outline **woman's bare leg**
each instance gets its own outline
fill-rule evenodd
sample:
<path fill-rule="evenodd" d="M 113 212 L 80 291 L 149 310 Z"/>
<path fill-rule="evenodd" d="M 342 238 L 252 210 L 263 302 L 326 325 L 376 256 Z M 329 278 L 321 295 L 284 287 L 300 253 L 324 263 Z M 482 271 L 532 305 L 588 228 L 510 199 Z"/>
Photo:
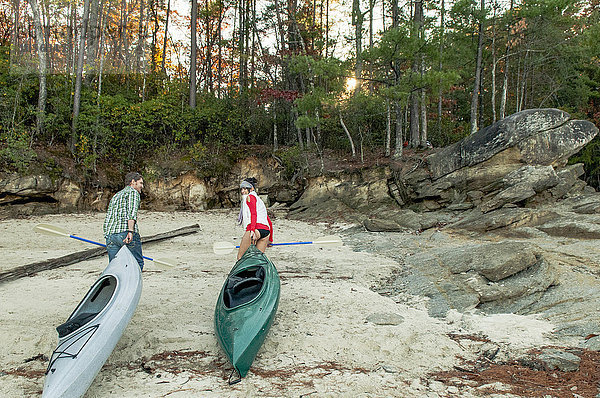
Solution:
<path fill-rule="evenodd" d="M 264 253 L 268 245 L 269 241 L 269 235 L 268 235 L 265 237 L 260 239 L 256 244 L 257 248 L 262 252 Z"/>
<path fill-rule="evenodd" d="M 239 260 L 243 255 L 249 247 L 251 243 L 250 231 L 246 231 L 243 236 L 241 241 L 239 251 L 238 249 L 237 259 Z"/>

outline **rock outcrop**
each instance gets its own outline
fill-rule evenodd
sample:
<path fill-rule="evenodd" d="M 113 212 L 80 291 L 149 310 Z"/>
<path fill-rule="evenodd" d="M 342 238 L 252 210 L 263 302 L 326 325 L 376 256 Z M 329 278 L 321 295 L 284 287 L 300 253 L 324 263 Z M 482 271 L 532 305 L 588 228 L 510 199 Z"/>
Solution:
<path fill-rule="evenodd" d="M 426 211 L 433 207 L 464 210 L 470 207 L 479 209 L 485 213 L 509 204 L 525 206 L 530 202 L 556 201 L 580 192 L 585 188 L 585 183 L 576 179 L 583 174 L 583 167 L 579 165 L 566 166 L 569 157 L 576 153 L 598 133 L 598 129 L 590 122 L 571 119 L 566 112 L 555 109 L 533 109 L 514 114 L 427 157 L 426 167 L 404 174 L 396 175 L 396 185 L 403 188 L 396 196 L 397 202 Z"/>
<path fill-rule="evenodd" d="M 410 294 L 425 293 L 433 300 L 429 311 L 436 316 L 444 316 L 449 309 L 466 310 L 485 306 L 488 312 L 500 312 L 509 304 L 540 292 L 544 292 L 558 282 L 556 272 L 543 256 L 542 251 L 524 242 L 502 241 L 497 243 L 469 244 L 457 247 L 435 249 L 409 257 L 406 261 L 411 267 L 411 277 L 421 282 L 408 284 Z"/>
<path fill-rule="evenodd" d="M 141 207 L 145 209 L 160 211 L 175 211 L 179 210 L 198 211 L 216 208 L 227 208 L 239 206 L 239 184 L 241 179 L 247 176 L 255 177 L 259 180 L 258 191 L 268 204 L 276 202 L 290 204 L 297 200 L 302 194 L 304 187 L 299 180 L 289 181 L 282 177 L 282 168 L 275 159 L 263 159 L 249 158 L 239 162 L 229 174 L 219 177 L 198 177 L 193 170 L 177 176 L 164 177 L 152 169 L 142 170 L 145 180 Z M 0 216 L 11 217 L 60 212 L 81 211 L 105 211 L 111 197 L 122 187 L 116 186 L 92 187 L 67 178 L 53 179 L 45 175 L 20 176 L 15 174 L 0 174 Z"/>

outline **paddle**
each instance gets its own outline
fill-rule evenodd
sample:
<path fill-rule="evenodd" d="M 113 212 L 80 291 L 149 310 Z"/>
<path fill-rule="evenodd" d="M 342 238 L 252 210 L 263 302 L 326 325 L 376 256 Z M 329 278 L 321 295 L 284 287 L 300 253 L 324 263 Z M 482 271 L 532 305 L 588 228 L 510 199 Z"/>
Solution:
<path fill-rule="evenodd" d="M 313 241 L 294 242 L 278 243 L 273 243 L 272 246 L 295 245 L 302 245 L 313 244 L 319 246 L 341 246 L 342 242 L 340 238 L 335 236 L 326 236 L 324 237 L 318 238 Z M 230 253 L 234 250 L 239 247 L 232 243 L 226 242 L 215 242 L 213 245 L 213 252 L 216 254 L 226 254 Z"/>
<path fill-rule="evenodd" d="M 44 234 L 54 236 L 60 236 L 67 237 L 89 243 L 97 245 L 102 247 L 106 247 L 106 245 L 92 240 L 87 239 L 74 235 L 68 233 L 67 231 L 60 227 L 49 224 L 39 224 L 34 227 L 34 231 Z M 142 257 L 147 260 L 152 261 L 155 265 L 165 267 L 174 267 L 174 262 L 170 260 L 162 259 L 155 259 L 145 256 Z"/>

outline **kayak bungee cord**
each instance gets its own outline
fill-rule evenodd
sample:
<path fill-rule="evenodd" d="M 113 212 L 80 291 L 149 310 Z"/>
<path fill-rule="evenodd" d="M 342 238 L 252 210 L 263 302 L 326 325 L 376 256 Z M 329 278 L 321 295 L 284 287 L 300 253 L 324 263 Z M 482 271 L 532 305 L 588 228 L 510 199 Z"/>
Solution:
<path fill-rule="evenodd" d="M 51 357 L 51 359 L 45 373 L 46 375 L 53 369 L 51 369 L 58 359 L 63 359 L 68 358 L 75 359 L 82 350 L 90 340 L 100 326 L 99 323 L 95 325 L 89 326 L 83 329 L 78 333 L 82 334 L 72 341 L 69 340 L 62 343 L 61 345 L 65 343 L 70 343 L 65 349 L 64 351 L 59 351 L 60 345 L 55 349 Z M 77 352 L 73 354 L 67 351 L 70 347 L 86 336 L 87 336 L 87 340 L 83 343 Z M 56 357 L 54 357 L 56 353 Z"/>

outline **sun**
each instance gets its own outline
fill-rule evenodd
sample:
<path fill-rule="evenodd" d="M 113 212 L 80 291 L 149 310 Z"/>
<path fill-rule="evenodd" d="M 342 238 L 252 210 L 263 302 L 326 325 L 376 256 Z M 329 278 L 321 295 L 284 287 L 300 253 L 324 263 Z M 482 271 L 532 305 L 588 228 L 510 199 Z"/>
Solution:
<path fill-rule="evenodd" d="M 357 84 L 357 80 L 354 78 L 348 78 L 346 82 L 346 91 L 352 91 L 356 88 Z"/>

